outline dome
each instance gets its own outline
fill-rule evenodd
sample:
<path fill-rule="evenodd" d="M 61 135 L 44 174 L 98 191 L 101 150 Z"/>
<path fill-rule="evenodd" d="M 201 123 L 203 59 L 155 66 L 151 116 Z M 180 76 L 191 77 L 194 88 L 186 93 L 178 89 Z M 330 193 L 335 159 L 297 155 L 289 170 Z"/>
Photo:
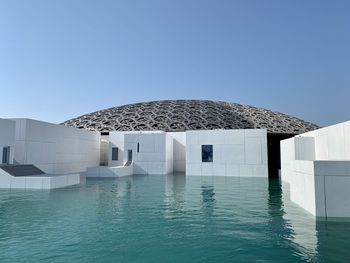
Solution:
<path fill-rule="evenodd" d="M 319 128 L 318 126 L 291 116 L 261 108 L 241 104 L 218 101 L 198 100 L 164 100 L 124 105 L 102 110 L 84 115 L 64 122 L 63 125 L 79 128 L 104 132 L 113 131 L 133 131 L 152 130 L 175 131 L 221 129 L 242 129 L 263 128 L 267 129 L 268 133 L 285 134 L 298 134 Z"/>

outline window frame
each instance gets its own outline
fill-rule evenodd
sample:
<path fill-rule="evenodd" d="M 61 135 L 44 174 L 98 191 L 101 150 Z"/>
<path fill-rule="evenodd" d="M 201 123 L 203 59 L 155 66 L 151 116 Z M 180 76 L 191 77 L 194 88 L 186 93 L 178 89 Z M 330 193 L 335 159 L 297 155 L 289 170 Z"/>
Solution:
<path fill-rule="evenodd" d="M 112 147 L 111 158 L 112 161 L 118 161 L 119 159 L 119 147 Z"/>
<path fill-rule="evenodd" d="M 209 145 L 207 144 L 205 145 L 201 145 L 201 153 L 202 163 L 212 163 L 213 161 L 213 155 L 214 157 L 213 149 L 213 145 Z M 209 149 L 204 149 L 207 148 Z"/>

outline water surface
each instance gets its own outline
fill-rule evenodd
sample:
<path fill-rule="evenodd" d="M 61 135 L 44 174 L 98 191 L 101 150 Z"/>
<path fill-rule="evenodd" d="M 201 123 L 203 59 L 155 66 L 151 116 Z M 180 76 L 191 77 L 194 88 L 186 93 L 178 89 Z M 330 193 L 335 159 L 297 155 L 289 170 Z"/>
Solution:
<path fill-rule="evenodd" d="M 89 179 L 78 187 L 45 191 L 14 191 L 0 190 L 0 262 L 192 262 L 250 262 L 254 261 L 267 262 L 346 262 L 350 257 L 350 224 L 346 222 L 331 222 L 317 221 L 309 214 L 288 200 L 288 190 L 281 186 L 279 181 L 253 178 L 195 177 L 180 175 L 156 176 L 135 176 L 116 179 Z"/>

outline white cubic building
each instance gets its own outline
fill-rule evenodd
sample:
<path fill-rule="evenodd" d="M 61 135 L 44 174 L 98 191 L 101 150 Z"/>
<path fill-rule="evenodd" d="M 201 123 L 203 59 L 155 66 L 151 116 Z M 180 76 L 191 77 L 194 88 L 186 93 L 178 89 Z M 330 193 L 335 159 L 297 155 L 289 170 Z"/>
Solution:
<path fill-rule="evenodd" d="M 12 164 L 13 162 L 14 153 L 15 137 L 15 122 L 10 120 L 0 119 L 0 159 L 1 163 L 0 164 Z"/>
<path fill-rule="evenodd" d="M 107 142 L 109 146 L 105 148 L 108 153 L 101 153 L 108 161 L 108 166 L 89 168 L 87 173 L 88 177 L 109 177 L 122 176 L 134 174 L 165 174 L 181 172 L 190 175 L 219 176 L 268 177 L 267 134 L 265 129 L 247 129 L 245 130 L 218 130 L 175 132 L 149 131 L 131 132 L 110 132 L 109 137 L 105 135 L 103 144 Z"/>
<path fill-rule="evenodd" d="M 350 217 L 350 122 L 345 122 L 339 124 L 309 132 L 283 141 L 281 141 L 281 176 L 283 181 L 289 184 L 291 200 L 299 205 L 312 214 L 319 217 L 333 218 L 340 217 Z"/>
<path fill-rule="evenodd" d="M 78 184 L 80 183 L 80 173 L 85 172 L 87 167 L 99 164 L 100 160 L 100 134 L 97 132 L 92 132 L 34 120 L 26 119 L 15 119 L 13 120 L 0 120 L 0 140 L 2 165 L 0 167 L 0 188 L 21 189 L 52 189 L 65 187 Z"/>
<path fill-rule="evenodd" d="M 137 174 L 158 174 L 181 173 L 198 176 L 225 176 L 258 177 L 277 176 L 277 172 L 280 167 L 280 140 L 316 128 L 317 126 L 287 115 L 246 105 L 222 102 L 190 100 L 180 100 L 176 101 L 159 101 L 126 105 L 84 115 L 66 122 L 60 125 L 27 119 L 15 119 L 15 130 L 13 150 L 11 149 L 12 141 L 4 136 L 3 149 L 4 162 L 22 165 L 32 165 L 42 172 L 48 174 L 86 173 L 88 177 L 116 177 Z"/>
<path fill-rule="evenodd" d="M 132 162 L 134 170 L 133 171 L 134 174 L 168 174 L 173 172 L 173 139 L 164 132 L 159 132 L 155 133 L 154 132 L 150 133 L 141 133 L 127 134 L 125 135 L 124 158 L 124 162 Z"/>
<path fill-rule="evenodd" d="M 30 119 L 14 119 L 16 123 L 15 144 L 15 152 L 14 159 L 17 164 L 33 164 L 46 173 L 54 174 L 75 173 L 85 172 L 88 167 L 97 166 L 100 162 L 100 133 L 86 130 L 73 128 Z"/>
<path fill-rule="evenodd" d="M 247 129 L 243 130 L 218 130 L 196 131 L 186 131 L 186 174 L 191 175 L 228 176 L 257 177 L 268 177 L 267 139 L 267 134 L 265 129 Z"/>
<path fill-rule="evenodd" d="M 318 128 L 316 125 L 288 115 L 257 107 L 221 101 L 199 100 L 164 100 L 138 103 L 118 106 L 86 114 L 62 123 L 67 126 L 90 130 L 100 131 L 102 136 L 101 153 L 101 164 L 116 168 L 124 165 L 122 159 L 112 160 L 111 147 L 118 147 L 114 150 L 114 156 L 124 154 L 124 134 L 139 132 L 143 133 L 159 131 L 167 132 L 167 136 L 173 137 L 173 172 L 185 172 L 189 174 L 204 175 L 249 176 L 266 174 L 266 167 L 268 167 L 268 173 L 270 177 L 278 177 L 280 167 L 280 141 Z M 204 146 L 203 150 L 213 150 L 213 162 L 202 162 L 201 157 L 202 152 L 201 143 L 195 144 L 186 142 L 186 137 L 191 137 L 191 131 L 195 134 L 201 134 L 205 137 L 211 136 L 213 140 L 208 142 L 208 147 Z M 237 136 L 225 146 L 223 142 L 216 143 L 215 140 L 221 140 L 220 130 L 234 130 Z M 232 153 L 234 157 L 220 157 L 222 152 Z M 264 130 L 263 140 L 254 130 Z M 249 138 L 248 133 L 255 134 Z M 261 151 L 256 149 L 261 147 Z"/>

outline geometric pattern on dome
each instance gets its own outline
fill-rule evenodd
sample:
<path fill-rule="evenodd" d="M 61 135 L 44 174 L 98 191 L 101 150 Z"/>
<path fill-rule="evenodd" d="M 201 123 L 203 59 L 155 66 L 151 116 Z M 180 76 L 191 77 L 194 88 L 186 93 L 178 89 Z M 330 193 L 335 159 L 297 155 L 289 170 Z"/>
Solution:
<path fill-rule="evenodd" d="M 64 122 L 63 125 L 97 131 L 132 131 L 153 130 L 174 131 L 224 129 L 240 129 L 263 128 L 267 129 L 268 133 L 279 133 L 298 134 L 320 128 L 316 125 L 291 116 L 261 108 L 241 104 L 218 101 L 198 100 L 164 100 L 130 104 L 102 110 L 81 116 Z"/>

